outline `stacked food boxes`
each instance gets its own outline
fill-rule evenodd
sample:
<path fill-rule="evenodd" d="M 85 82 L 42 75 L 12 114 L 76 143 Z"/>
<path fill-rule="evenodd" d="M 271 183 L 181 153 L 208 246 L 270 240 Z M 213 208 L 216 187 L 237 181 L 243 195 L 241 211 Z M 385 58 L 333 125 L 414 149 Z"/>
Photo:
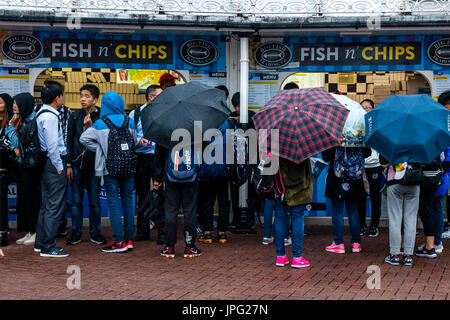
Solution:
<path fill-rule="evenodd" d="M 329 92 L 339 91 L 354 100 L 360 102 L 366 99 L 370 99 L 374 101 L 375 105 L 379 104 L 391 95 L 403 95 L 407 94 L 407 79 L 414 74 L 414 72 L 392 71 L 377 71 L 375 72 L 331 72 L 326 75 L 325 80 L 325 89 Z"/>
<path fill-rule="evenodd" d="M 77 109 L 81 108 L 80 101 L 80 88 L 86 84 L 92 84 L 98 87 L 100 91 L 99 101 L 96 105 L 101 106 L 101 100 L 104 94 L 109 91 L 114 91 L 121 95 L 125 102 L 125 106 L 126 110 L 131 110 L 138 106 L 143 105 L 146 101 L 144 92 L 140 93 L 137 84 L 129 83 L 118 84 L 116 80 L 116 74 L 115 70 L 109 69 L 100 69 L 84 68 L 80 69 L 64 68 L 58 69 L 54 68 L 50 68 L 40 75 L 35 82 L 35 97 L 40 99 L 40 89 L 46 80 L 55 80 L 64 85 L 65 91 L 65 98 L 64 96 L 65 105 L 72 109 Z"/>

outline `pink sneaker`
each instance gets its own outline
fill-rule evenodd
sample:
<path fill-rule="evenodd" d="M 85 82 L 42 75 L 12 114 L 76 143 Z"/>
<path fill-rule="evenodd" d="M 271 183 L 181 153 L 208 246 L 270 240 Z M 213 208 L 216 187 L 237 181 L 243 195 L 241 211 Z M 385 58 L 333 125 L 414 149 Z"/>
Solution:
<path fill-rule="evenodd" d="M 333 242 L 330 246 L 325 247 L 326 251 L 334 253 L 344 254 L 345 253 L 345 249 L 344 244 L 336 245 L 334 241 Z"/>
<path fill-rule="evenodd" d="M 304 259 L 303 256 L 299 258 L 295 258 L 295 256 L 292 261 L 291 267 L 296 268 L 301 268 L 308 267 L 310 266 L 310 262 Z"/>
<path fill-rule="evenodd" d="M 288 260 L 287 256 L 277 256 L 276 265 L 277 266 L 286 266 L 284 265 L 289 264 L 289 258 Z"/>
<path fill-rule="evenodd" d="M 361 252 L 362 248 L 361 250 L 361 245 L 358 243 L 353 243 L 352 246 L 352 251 L 353 253 L 357 253 Z"/>

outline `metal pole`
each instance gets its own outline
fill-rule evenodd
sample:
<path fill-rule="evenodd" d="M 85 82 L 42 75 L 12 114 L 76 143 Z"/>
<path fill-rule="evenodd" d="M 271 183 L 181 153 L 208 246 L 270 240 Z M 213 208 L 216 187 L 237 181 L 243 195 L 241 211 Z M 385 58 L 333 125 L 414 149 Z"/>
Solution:
<path fill-rule="evenodd" d="M 249 69 L 248 46 L 248 38 L 244 37 L 245 38 L 240 38 L 240 122 L 243 128 L 246 129 L 248 122 L 248 87 Z M 248 188 L 248 183 L 243 184 L 239 191 L 239 208 L 247 208 Z"/>
<path fill-rule="evenodd" d="M 244 37 L 245 38 L 240 38 L 240 123 L 245 124 L 244 127 L 248 124 L 248 87 L 249 69 L 248 46 L 248 38 Z"/>
<path fill-rule="evenodd" d="M 248 46 L 248 38 L 244 36 L 245 37 L 240 38 L 240 107 L 240 125 L 245 131 L 248 127 L 248 87 L 249 69 Z M 239 233 L 243 234 L 256 233 L 253 227 L 253 222 L 254 218 L 251 216 L 255 213 L 250 211 L 247 204 L 248 194 L 248 182 L 247 182 L 239 188 L 239 209 L 237 223 L 234 229 L 229 229 L 234 233 Z"/>

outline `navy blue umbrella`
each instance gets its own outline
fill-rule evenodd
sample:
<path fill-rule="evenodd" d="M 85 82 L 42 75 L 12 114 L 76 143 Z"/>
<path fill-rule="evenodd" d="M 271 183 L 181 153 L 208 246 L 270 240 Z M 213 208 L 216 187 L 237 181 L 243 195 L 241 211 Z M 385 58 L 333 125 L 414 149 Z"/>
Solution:
<path fill-rule="evenodd" d="M 450 146 L 450 112 L 436 101 L 427 95 L 422 94 L 420 95 L 393 95 L 389 97 L 377 107 L 365 115 L 366 140 L 366 146 L 370 146 L 381 154 L 392 164 L 403 162 L 431 163 L 443 150 Z"/>

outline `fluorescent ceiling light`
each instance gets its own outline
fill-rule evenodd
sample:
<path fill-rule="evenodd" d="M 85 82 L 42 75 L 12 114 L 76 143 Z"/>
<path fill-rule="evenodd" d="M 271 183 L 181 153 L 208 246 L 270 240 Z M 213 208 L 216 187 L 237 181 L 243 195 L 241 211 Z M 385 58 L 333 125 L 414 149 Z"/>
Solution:
<path fill-rule="evenodd" d="M 367 32 L 356 32 L 358 31 L 353 32 L 349 31 L 351 32 L 340 32 L 340 35 L 341 37 L 346 36 L 368 36 L 372 35 L 372 33 L 371 31 Z"/>
<path fill-rule="evenodd" d="M 103 29 L 99 32 L 102 34 L 133 34 L 135 31 L 136 30 L 128 29 Z"/>

